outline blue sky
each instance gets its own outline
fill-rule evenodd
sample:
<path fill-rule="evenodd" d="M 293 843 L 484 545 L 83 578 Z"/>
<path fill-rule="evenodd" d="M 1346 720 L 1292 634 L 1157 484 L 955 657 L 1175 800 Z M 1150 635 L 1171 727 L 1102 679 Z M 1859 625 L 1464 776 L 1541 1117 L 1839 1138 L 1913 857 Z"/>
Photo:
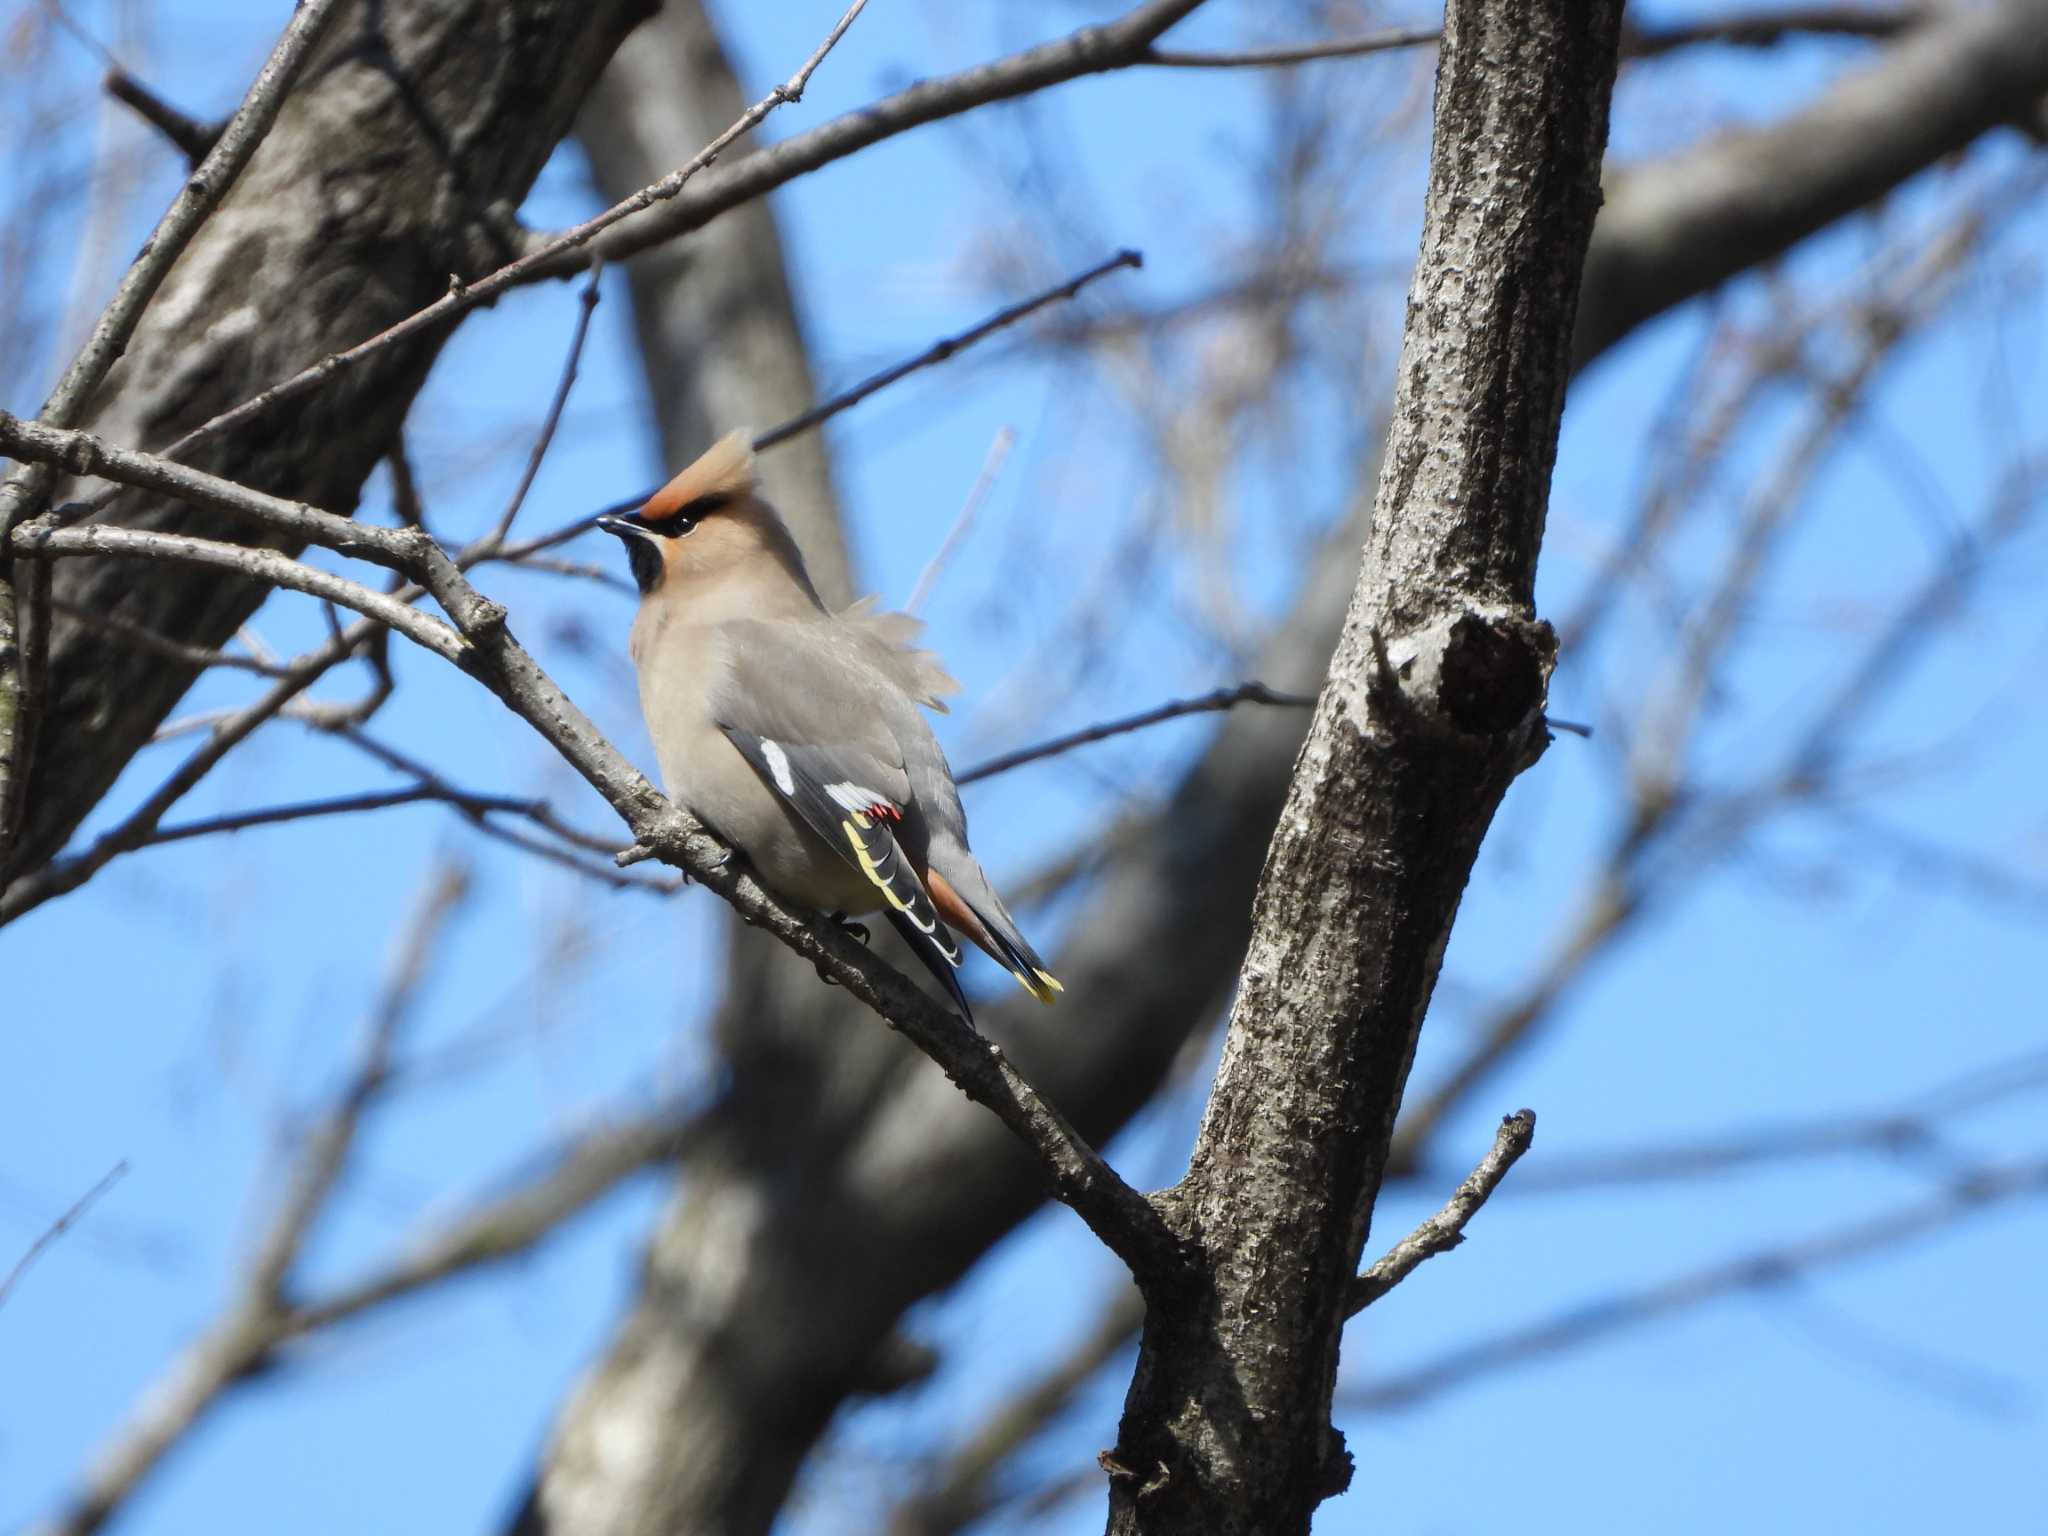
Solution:
<path fill-rule="evenodd" d="M 0 1532 L 33 1522 L 223 1300 L 274 1191 L 281 1142 L 345 1070 L 423 872 L 452 849 L 476 871 L 480 894 L 429 981 L 406 1059 L 486 1040 L 479 1063 L 402 1088 L 372 1126 L 345 1200 L 308 1255 L 314 1281 L 355 1274 L 542 1146 L 700 1083 L 720 917 L 709 897 L 600 893 L 416 808 L 149 851 L 7 932 L 13 993 L 0 1043 L 0 1266 L 120 1158 L 128 1176 L 23 1279 L 0 1318 Z M 1568 997 L 1565 1016 L 1448 1127 L 1446 1162 L 1476 1160 L 1499 1112 L 1529 1103 L 1542 1115 L 1535 1152 L 1461 1247 L 1372 1311 L 1347 1338 L 1345 1391 L 1706 1264 L 1825 1232 L 1940 1192 L 1943 1163 L 1858 1156 L 1772 1164 L 1740 1177 L 1542 1193 L 1544 1161 L 1896 1107 L 1971 1070 L 2042 1050 L 2041 903 L 1986 901 L 1808 813 L 1776 821 L 1758 848 L 1703 865 Z M 2041 1206 L 2012 1202 L 1875 1259 L 1713 1305 L 1378 1416 L 1341 1413 L 1360 1471 L 1318 1530 L 1728 1530 L 2026 1528 L 2048 1496 Z M 840 385 L 1124 244 L 1149 258 L 1115 292 L 1151 305 L 1201 291 L 1258 232 L 1253 173 L 1268 79 L 1161 72 L 1075 84 L 1031 107 L 893 141 L 777 194 L 823 380 Z M 1059 654 L 1067 583 L 1101 582 L 1155 478 L 1109 384 L 1003 344 L 873 401 L 831 427 L 866 586 L 900 602 L 940 540 L 1002 426 L 1020 435 L 1010 466 L 926 613 L 968 704 L 939 727 L 956 761 L 1238 678 L 1228 651 L 1191 634 L 1192 561 L 1172 555 L 1108 653 L 1069 686 L 1018 686 L 1019 659 Z M 517 1493 L 563 1391 L 606 1337 L 662 1190 L 641 1180 L 529 1260 L 306 1346 L 283 1373 L 238 1392 L 127 1511 L 130 1531 L 490 1529 Z M 1999 291 L 1968 294 L 1888 371 L 1861 432 L 1832 459 L 1712 708 L 1707 768 L 1721 782 L 1755 770 L 2043 428 L 2037 210 L 2019 209 L 1993 255 Z M 1859 804 L 1873 816 L 2043 880 L 2041 538 L 2009 546 L 1962 629 L 1922 651 L 1856 744 L 1860 755 L 1937 754 Z M 1075 1219 L 1057 1208 L 1040 1214 L 961 1290 L 913 1319 L 950 1363 L 929 1387 L 843 1419 L 787 1518 L 794 1533 L 859 1529 L 905 1467 L 1089 1326 L 1114 1270 Z M 1512 793 L 1474 876 L 1416 1071 L 1417 1093 L 1463 1052 L 1487 999 L 1513 989 L 1575 910 L 1618 809 L 1612 745 L 1562 739 Z M 523 291 L 462 327 L 420 401 L 413 444 L 439 526 L 480 529 L 503 503 L 575 320 L 572 288 Z M 1638 486 L 1672 382 L 1707 323 L 1697 307 L 1662 321 L 1581 382 L 1566 413 L 1540 601 L 1566 612 Z M 955 68 L 1085 19 L 877 1 L 773 131 L 793 133 L 913 77 Z M 588 827 L 604 810 L 480 689 L 400 645 L 401 692 L 378 727 L 472 787 L 544 793 Z M 1117 795 L 1158 793 L 1209 729 L 1193 721 L 988 783 L 968 795 L 978 847 L 1000 879 L 1024 869 L 1043 826 L 1079 830 Z M 527 505 L 536 528 L 657 478 L 614 275 L 563 432 Z M 1679 58 L 1623 81 L 1614 140 L 1623 154 L 1663 151 L 1730 117 L 1775 117 L 1860 55 L 1805 46 L 1776 59 Z M 1262 447 L 1235 483 L 1243 602 L 1264 614 L 1284 600 L 1300 550 L 1337 510 L 1350 446 L 1338 430 Z M 496 576 L 523 634 L 607 730 L 648 763 L 623 649 L 627 602 L 583 585 Z M 1420 211 L 1414 139 L 1363 156 L 1348 257 L 1391 276 L 1365 290 L 1357 390 L 1383 388 Z M 208 0 L 203 25 L 146 28 L 148 76 L 195 113 L 230 108 L 278 25 L 281 7 Z M 386 783 L 352 753 L 279 725 L 235 753 L 176 818 Z M 1657 604 L 1631 601 L 1596 655 L 1563 659 L 1552 695 L 1562 717 L 1628 710 L 1669 627 Z M 748 84 L 762 89 L 815 46 L 836 7 L 805 2 L 730 16 Z M 1134 1182 L 1165 1184 L 1181 1172 L 1207 1066 L 1111 1149 Z M 1113 1368 L 1022 1468 L 1063 1476 L 1110 1443 L 1127 1373 Z M 2038 1097 L 2006 1100 L 1953 1126 L 1955 1161 L 2041 1156 Z M 1793 396 L 1767 410 L 1717 492 L 1730 518 L 1801 419 Z M 1861 224 L 1800 253 L 1785 279 L 1850 292 L 1876 242 Z M 1045 218 L 1017 209 L 1005 173 L 1028 129 L 1073 181 Z M 1425 61 L 1333 64 L 1299 88 L 1425 95 Z M 566 224 L 592 205 L 579 165 L 564 152 L 526 209 L 535 225 Z M 318 614 L 283 596 L 256 623 L 282 652 L 317 640 Z M 1431 1210 L 1449 1183 L 1384 1202 L 1375 1248 Z M 1954 186 L 1895 200 L 1886 232 L 1947 218 Z M 133 805 L 183 748 L 141 758 L 96 824 Z M 71 282 L 68 234 L 45 249 L 36 299 L 59 307 Z M 140 130 L 106 120 L 160 192 L 176 167 Z M 1189 41 L 1237 42 L 1256 19 L 1221 2 Z M 1033 1529 L 1097 1529 L 1093 1483 Z M 1988 186 L 2025 162 L 2003 143 L 1959 173 Z M 1338 422 L 1341 392 L 1299 387 L 1302 420 Z M 185 705 L 196 711 L 245 697 L 243 681 L 209 678 Z M 1708 518 L 1685 550 L 1705 565 L 1728 526 Z M 33 408 L 45 377 L 5 384 L 8 409 Z M 92 61 L 60 48 L 49 65 L 90 81 Z M 118 18 L 84 3 L 75 12 L 110 39 Z M 595 652 L 562 642 L 572 617 L 599 640 Z"/>

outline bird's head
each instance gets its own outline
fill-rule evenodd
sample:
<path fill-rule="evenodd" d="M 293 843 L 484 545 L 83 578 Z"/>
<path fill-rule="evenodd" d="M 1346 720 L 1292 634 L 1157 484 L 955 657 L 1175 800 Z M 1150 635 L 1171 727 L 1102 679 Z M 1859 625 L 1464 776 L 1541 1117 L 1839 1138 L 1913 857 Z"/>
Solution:
<path fill-rule="evenodd" d="M 660 590 L 676 596 L 693 584 L 720 582 L 737 577 L 792 579 L 807 592 L 810 585 L 795 543 L 777 512 L 759 495 L 759 481 L 747 431 L 736 431 L 725 436 L 632 513 L 599 516 L 595 525 L 622 539 L 637 586 L 645 598 Z"/>

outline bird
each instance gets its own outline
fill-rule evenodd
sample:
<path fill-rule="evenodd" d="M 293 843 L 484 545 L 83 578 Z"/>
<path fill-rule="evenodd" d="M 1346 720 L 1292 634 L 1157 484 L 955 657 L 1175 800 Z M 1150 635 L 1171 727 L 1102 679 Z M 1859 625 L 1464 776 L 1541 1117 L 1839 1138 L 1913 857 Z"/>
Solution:
<path fill-rule="evenodd" d="M 966 818 L 949 764 L 922 710 L 946 711 L 943 697 L 959 688 L 932 652 L 916 647 L 921 621 L 864 599 L 836 613 L 819 598 L 788 525 L 764 496 L 748 433 L 737 430 L 721 439 L 633 511 L 599 516 L 597 525 L 622 540 L 640 597 L 629 640 L 645 719 L 667 792 L 748 862 L 767 888 L 866 935 L 850 918 L 880 910 L 970 1023 L 973 1017 L 957 975 L 962 956 L 953 932 L 969 938 L 1043 1004 L 1064 990 L 1023 935 L 969 846 Z"/>

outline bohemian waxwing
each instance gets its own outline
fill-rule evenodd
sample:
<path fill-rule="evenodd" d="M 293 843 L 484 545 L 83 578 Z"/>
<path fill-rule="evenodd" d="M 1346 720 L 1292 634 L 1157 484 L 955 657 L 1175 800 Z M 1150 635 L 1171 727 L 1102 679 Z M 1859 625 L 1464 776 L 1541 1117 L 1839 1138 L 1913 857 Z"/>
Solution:
<path fill-rule="evenodd" d="M 974 941 L 1043 1003 L 1061 989 L 1019 930 L 968 846 L 966 823 L 951 770 L 919 707 L 945 710 L 939 696 L 959 688 L 930 652 L 912 646 L 921 625 L 906 614 L 877 612 L 868 599 L 838 614 L 826 609 L 812 586 L 796 544 L 777 512 L 762 497 L 747 434 L 736 432 L 722 439 L 629 516 L 602 516 L 598 524 L 623 540 L 642 599 L 630 636 L 643 710 L 668 793 L 747 858 L 769 889 L 829 914 L 883 912 L 966 1013 L 956 971 L 961 955 L 947 925 Z"/>

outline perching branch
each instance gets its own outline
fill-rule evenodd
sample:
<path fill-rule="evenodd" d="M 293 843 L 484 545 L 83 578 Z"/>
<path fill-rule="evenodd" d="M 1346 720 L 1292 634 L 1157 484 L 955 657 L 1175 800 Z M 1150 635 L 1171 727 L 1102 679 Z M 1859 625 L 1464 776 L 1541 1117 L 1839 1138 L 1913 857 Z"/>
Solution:
<path fill-rule="evenodd" d="M 694 820 L 673 806 L 612 746 L 511 635 L 506 610 L 474 589 L 449 553 L 419 528 L 376 528 L 258 492 L 151 455 L 111 449 L 82 433 L 55 432 L 0 414 L 0 447 L 28 456 L 57 460 L 116 481 L 150 486 L 407 574 L 439 602 L 454 630 L 403 602 L 264 550 L 103 527 L 18 529 L 13 544 L 21 553 L 151 553 L 223 563 L 342 603 L 390 624 L 472 675 L 538 731 L 620 813 L 641 844 L 731 902 L 748 922 L 766 928 L 870 1006 L 939 1064 L 968 1097 L 987 1106 L 1039 1156 L 1054 1192 L 1138 1273 L 1160 1275 L 1178 1264 L 1178 1248 L 1145 1198 L 1125 1184 L 991 1043 L 826 919 L 786 908 L 748 875 Z M 74 886 L 115 851 L 95 851 L 60 868 L 76 875 L 64 884 L 57 869 L 17 882 L 0 901 L 0 922 Z M 139 840 L 155 825 L 129 830 Z"/>

